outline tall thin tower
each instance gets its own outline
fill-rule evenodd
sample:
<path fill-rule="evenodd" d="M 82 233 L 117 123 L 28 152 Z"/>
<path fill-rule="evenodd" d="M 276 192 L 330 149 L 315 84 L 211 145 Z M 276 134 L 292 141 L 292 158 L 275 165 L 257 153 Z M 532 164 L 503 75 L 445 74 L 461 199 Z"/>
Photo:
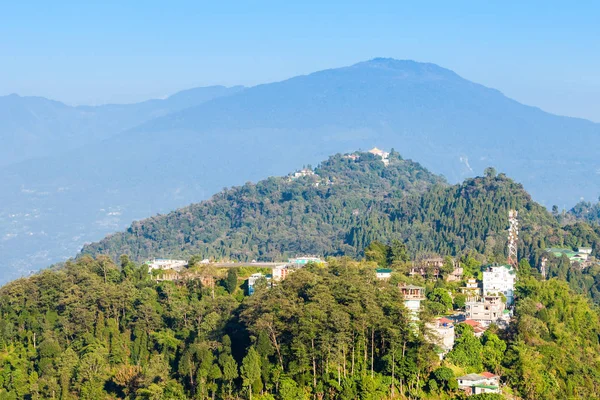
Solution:
<path fill-rule="evenodd" d="M 518 235 L 519 231 L 518 226 L 519 225 L 518 218 L 518 212 L 515 210 L 509 210 L 509 221 L 508 244 L 508 263 L 517 269 L 518 265 L 517 251 L 518 245 Z"/>

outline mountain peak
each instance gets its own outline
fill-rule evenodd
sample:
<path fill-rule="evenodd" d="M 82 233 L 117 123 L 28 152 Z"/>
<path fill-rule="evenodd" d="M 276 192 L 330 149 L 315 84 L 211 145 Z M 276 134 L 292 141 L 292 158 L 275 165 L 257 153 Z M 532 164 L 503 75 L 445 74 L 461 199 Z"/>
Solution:
<path fill-rule="evenodd" d="M 355 64 L 350 68 L 371 69 L 375 69 L 386 70 L 395 73 L 401 74 L 406 77 L 411 76 L 418 76 L 432 78 L 436 77 L 450 79 L 462 78 L 454 72 L 448 69 L 439 66 L 438 64 L 419 62 L 412 60 L 400 60 L 392 58 L 377 57 L 372 59 Z"/>

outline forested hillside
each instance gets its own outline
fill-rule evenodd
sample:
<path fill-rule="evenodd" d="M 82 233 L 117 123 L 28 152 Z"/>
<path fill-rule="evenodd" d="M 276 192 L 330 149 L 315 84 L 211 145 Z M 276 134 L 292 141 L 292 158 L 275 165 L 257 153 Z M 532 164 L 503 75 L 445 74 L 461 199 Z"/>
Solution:
<path fill-rule="evenodd" d="M 374 240 L 389 242 L 395 239 L 405 242 L 412 256 L 426 252 L 455 256 L 474 251 L 486 256 L 488 261 L 504 261 L 509 209 L 519 210 L 520 232 L 519 255 L 537 266 L 547 246 L 592 246 L 595 250 L 600 243 L 597 231 L 584 224 L 562 227 L 545 208 L 534 202 L 522 186 L 489 168 L 484 177 L 469 179 L 461 184 L 450 186 L 414 162 L 402 159 L 399 154 L 392 152 L 390 164 L 386 167 L 380 159 L 368 153 L 361 153 L 357 160 L 339 155 L 332 157 L 315 169 L 315 176 L 273 178 L 223 191 L 210 200 L 181 209 L 171 213 L 134 223 L 127 231 L 110 236 L 103 241 L 86 246 L 82 254 L 108 254 L 114 259 L 125 253 L 137 262 L 153 257 L 188 257 L 192 255 L 247 261 L 254 259 L 281 260 L 288 256 L 306 253 L 326 256 L 337 255 L 360 256 L 364 248 Z"/>
<path fill-rule="evenodd" d="M 568 214 L 580 220 L 581 220 L 597 224 L 600 224 L 600 202 L 596 203 L 582 201 L 577 204 L 570 210 L 569 210 Z"/>
<path fill-rule="evenodd" d="M 398 153 L 392 152 L 387 168 L 378 156 L 360 152 L 360 158 L 356 160 L 339 155 L 330 158 L 315 169 L 314 175 L 295 178 L 287 177 L 275 177 L 222 191 L 207 201 L 189 206 L 165 215 L 151 218 L 133 224 L 126 232 L 115 234 L 100 242 L 83 247 L 83 254 L 108 254 L 115 258 L 123 254 L 129 255 L 133 260 L 140 261 L 157 256 L 184 257 L 198 254 L 204 257 L 227 258 L 244 261 L 255 259 L 268 260 L 279 260 L 287 256 L 305 253 L 327 255 L 357 255 L 362 249 L 349 242 L 348 235 L 354 226 L 379 203 L 423 193 L 435 185 L 445 185 L 445 181 L 429 172 L 417 163 L 402 159 Z"/>
<path fill-rule="evenodd" d="M 119 267 L 109 259 L 84 257 L 57 271 L 46 271 L 31 278 L 15 281 L 0 289 L 0 399 L 108 399 L 253 399 L 257 400 L 340 399 L 462 399 L 455 380 L 459 374 L 487 369 L 500 375 L 506 393 L 513 391 L 527 400 L 596 398 L 600 397 L 599 316 L 586 300 L 572 293 L 564 282 L 556 280 L 540 282 L 523 275 L 518 285 L 517 319 L 508 332 L 489 330 L 479 339 L 462 323 L 460 338 L 443 364 L 426 338 L 424 324 L 413 325 L 395 284 L 375 280 L 373 263 L 357 262 L 346 259 L 330 259 L 328 266 L 311 266 L 296 272 L 273 289 L 259 288 L 253 296 L 243 297 L 240 279 L 232 286 L 222 273 L 215 272 L 217 287 L 203 287 L 197 280 L 182 284 L 153 282 L 144 266 L 138 267 L 123 257 Z M 426 321 L 432 316 L 424 310 L 420 320 Z M 437 281 L 435 291 L 445 287 L 444 281 Z"/>

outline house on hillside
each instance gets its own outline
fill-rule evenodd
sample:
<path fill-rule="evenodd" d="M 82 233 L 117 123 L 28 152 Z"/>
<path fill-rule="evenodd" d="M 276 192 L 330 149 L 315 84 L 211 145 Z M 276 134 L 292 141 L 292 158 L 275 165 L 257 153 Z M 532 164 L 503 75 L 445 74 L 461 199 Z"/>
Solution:
<path fill-rule="evenodd" d="M 487 329 L 487 328 L 483 326 L 478 322 L 470 319 L 466 319 L 466 320 L 462 322 L 466 324 L 473 328 L 474 335 L 479 338 L 480 338 Z"/>
<path fill-rule="evenodd" d="M 153 270 L 169 270 L 180 271 L 187 267 L 188 262 L 184 260 L 167 259 L 159 258 L 155 258 L 144 263 L 148 266 L 148 271 L 150 272 Z"/>
<path fill-rule="evenodd" d="M 411 312 L 413 320 L 418 318 L 418 314 L 421 308 L 421 302 L 426 299 L 425 294 L 425 288 L 413 285 L 399 284 L 399 288 L 404 298 L 404 304 L 407 309 Z"/>
<path fill-rule="evenodd" d="M 500 296 L 489 296 L 484 296 L 482 301 L 471 302 L 467 302 L 465 306 L 466 318 L 476 321 L 485 326 L 498 322 L 501 320 L 511 317 L 505 313 L 506 307 Z"/>
<path fill-rule="evenodd" d="M 459 389 L 464 391 L 468 396 L 487 393 L 500 393 L 500 384 L 498 376 L 489 372 L 484 372 L 480 374 L 473 373 L 463 376 L 457 378 Z"/>
<path fill-rule="evenodd" d="M 269 286 L 272 280 L 272 276 L 271 274 L 265 275 L 261 273 L 256 273 L 251 275 L 248 279 L 247 285 L 248 289 L 248 295 L 251 295 L 255 293 L 255 286 L 258 281 L 262 279 L 265 279 L 267 283 L 267 286 Z"/>
<path fill-rule="evenodd" d="M 291 177 L 292 179 L 296 179 L 302 177 L 315 175 L 314 171 L 313 170 L 308 168 L 304 168 L 304 169 L 295 172 Z"/>
<path fill-rule="evenodd" d="M 550 253 L 556 257 L 562 257 L 564 254 L 568 257 L 571 264 L 572 265 L 578 264 L 582 268 L 589 266 L 589 258 L 592 252 L 592 248 L 583 247 L 577 249 L 577 251 L 567 248 L 549 248 L 545 250 Z"/>
<path fill-rule="evenodd" d="M 409 274 L 412 278 L 413 277 L 418 275 L 424 278 L 433 276 L 437 277 L 440 273 L 440 269 L 441 269 L 444 263 L 444 259 L 441 257 L 430 257 L 413 262 Z"/>
<path fill-rule="evenodd" d="M 453 348 L 455 340 L 455 335 L 454 322 L 447 318 L 443 317 L 435 320 L 431 323 L 428 323 L 426 326 L 429 331 L 428 337 L 429 341 L 439 347 L 438 355 L 442 358 Z"/>
<path fill-rule="evenodd" d="M 465 286 L 460 288 L 460 292 L 466 295 L 466 302 L 472 302 L 477 301 L 481 295 L 481 290 L 477 281 L 473 278 L 469 278 L 467 281 Z"/>
<path fill-rule="evenodd" d="M 458 264 L 456 264 L 454 269 L 445 279 L 449 282 L 455 282 L 460 281 L 463 279 L 463 275 L 464 271 L 462 267 L 458 266 Z"/>
<path fill-rule="evenodd" d="M 514 298 L 514 287 L 516 279 L 516 271 L 511 265 L 490 265 L 485 267 L 483 274 L 483 288 L 482 292 L 483 296 L 504 294 L 508 306 L 512 305 Z"/>
<path fill-rule="evenodd" d="M 380 280 L 387 280 L 391 278 L 392 269 L 388 269 L 378 268 L 380 269 L 376 269 L 376 278 Z"/>
<path fill-rule="evenodd" d="M 287 265 L 277 265 L 279 266 L 275 266 L 272 270 L 272 277 L 274 282 L 279 282 L 285 280 L 289 274 L 290 270 L 288 269 Z"/>

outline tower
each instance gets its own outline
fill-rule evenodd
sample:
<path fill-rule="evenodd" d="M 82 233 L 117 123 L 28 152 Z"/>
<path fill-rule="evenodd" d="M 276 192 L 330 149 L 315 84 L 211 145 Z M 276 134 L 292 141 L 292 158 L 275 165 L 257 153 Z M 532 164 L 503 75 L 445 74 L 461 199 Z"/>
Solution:
<path fill-rule="evenodd" d="M 508 246 L 508 263 L 515 268 L 519 267 L 518 266 L 517 250 L 518 246 L 518 232 L 519 234 L 518 225 L 518 212 L 515 210 L 509 210 L 509 219 Z"/>

